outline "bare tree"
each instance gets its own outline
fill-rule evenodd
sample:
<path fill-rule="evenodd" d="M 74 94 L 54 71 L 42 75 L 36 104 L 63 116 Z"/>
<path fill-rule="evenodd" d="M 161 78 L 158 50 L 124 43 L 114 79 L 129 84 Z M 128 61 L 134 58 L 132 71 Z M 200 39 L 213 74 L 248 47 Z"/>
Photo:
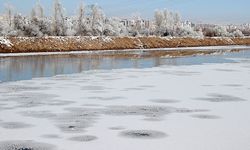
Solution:
<path fill-rule="evenodd" d="M 38 0 L 37 3 L 36 7 L 37 11 L 37 15 L 39 18 L 43 18 L 44 16 L 44 10 L 40 2 L 40 0 Z"/>
<path fill-rule="evenodd" d="M 13 26 L 12 25 L 13 16 L 12 18 L 13 15 L 13 8 L 10 4 L 6 4 L 5 6 L 6 12 L 6 17 L 9 27 Z"/>

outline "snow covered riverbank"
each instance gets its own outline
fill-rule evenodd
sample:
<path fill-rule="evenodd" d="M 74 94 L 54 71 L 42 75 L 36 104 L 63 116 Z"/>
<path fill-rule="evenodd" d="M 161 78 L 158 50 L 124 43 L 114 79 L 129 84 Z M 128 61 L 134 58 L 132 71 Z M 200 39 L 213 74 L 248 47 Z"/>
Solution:
<path fill-rule="evenodd" d="M 72 51 L 76 51 L 103 50 L 114 50 L 137 49 L 164 48 L 188 47 L 209 46 L 214 46 L 237 45 L 250 45 L 250 38 L 202 38 L 204 39 L 196 38 L 187 38 L 153 37 L 44 37 L 40 38 L 32 37 L 13 37 L 5 38 L 1 37 L 0 48 L 0 53 L 16 53 L 39 52 L 59 52 Z M 5 42 L 8 41 L 8 43 Z"/>
<path fill-rule="evenodd" d="M 130 149 L 135 150 L 139 149 L 150 150 L 154 149 L 161 150 L 169 149 L 174 150 L 190 150 L 213 149 L 227 150 L 244 149 L 249 149 L 250 127 L 249 111 L 250 103 L 250 82 L 249 78 L 250 70 L 250 60 L 246 58 L 242 59 L 234 58 L 235 63 L 211 64 L 184 66 L 165 66 L 143 69 L 92 70 L 77 74 L 69 75 L 63 75 L 47 78 L 42 78 L 25 81 L 0 83 L 0 149 L 7 149 L 11 147 L 23 148 L 34 147 L 38 150 L 46 149 L 71 150 L 69 149 L 80 150 L 85 149 L 98 150 L 102 149 L 117 150 Z"/>

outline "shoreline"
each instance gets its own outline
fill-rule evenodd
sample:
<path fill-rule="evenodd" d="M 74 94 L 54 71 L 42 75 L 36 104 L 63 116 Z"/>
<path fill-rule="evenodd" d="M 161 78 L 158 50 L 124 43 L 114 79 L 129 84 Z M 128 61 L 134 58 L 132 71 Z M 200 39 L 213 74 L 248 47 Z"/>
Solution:
<path fill-rule="evenodd" d="M 40 38 L 32 37 L 0 37 L 0 54 L 26 53 L 63 52 L 74 53 L 96 51 L 123 51 L 154 50 L 178 50 L 182 49 L 187 50 L 203 49 L 206 47 L 211 50 L 211 47 L 217 47 L 217 49 L 230 46 L 235 47 L 240 46 L 250 46 L 250 37 L 240 38 L 221 38 L 223 37 L 205 38 L 201 39 L 197 38 L 181 38 L 159 37 L 44 37 Z"/>
<path fill-rule="evenodd" d="M 133 58 L 146 57 L 182 57 L 189 56 L 206 55 L 219 54 L 227 52 L 237 52 L 250 49 L 250 46 L 239 45 L 235 45 L 229 46 L 231 45 L 227 46 L 213 46 L 191 47 L 169 48 L 163 48 L 141 49 L 136 49 L 114 50 L 100 50 L 78 51 L 73 51 L 51 52 L 38 52 L 16 53 L 0 53 L 0 58 L 13 57 L 37 56 L 43 56 L 62 55 L 78 55 L 94 57 L 98 57 L 102 56 L 109 57 L 129 57 Z"/>

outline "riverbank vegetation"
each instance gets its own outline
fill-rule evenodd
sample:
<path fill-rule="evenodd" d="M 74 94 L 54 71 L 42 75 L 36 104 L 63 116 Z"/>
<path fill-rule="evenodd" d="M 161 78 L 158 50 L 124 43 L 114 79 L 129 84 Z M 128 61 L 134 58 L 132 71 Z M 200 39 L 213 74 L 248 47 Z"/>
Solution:
<path fill-rule="evenodd" d="M 48 37 L 16 37 L 0 38 L 0 53 L 14 53 L 37 52 L 56 52 L 71 51 L 75 51 L 86 50 L 84 51 L 93 50 L 113 50 L 136 49 L 162 48 L 185 47 L 211 46 L 237 45 L 250 45 L 250 38 L 184 38 L 160 37 L 156 36 L 152 37 L 117 37 L 87 36 L 53 36 Z"/>

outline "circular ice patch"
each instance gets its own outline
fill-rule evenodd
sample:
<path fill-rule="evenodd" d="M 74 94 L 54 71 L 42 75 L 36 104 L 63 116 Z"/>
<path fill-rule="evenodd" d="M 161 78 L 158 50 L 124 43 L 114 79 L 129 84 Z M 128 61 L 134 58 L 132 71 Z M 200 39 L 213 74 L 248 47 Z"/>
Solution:
<path fill-rule="evenodd" d="M 0 142 L 0 150 L 55 150 L 55 146 L 54 146 L 50 144 L 34 142 L 35 141 L 3 141 L 5 142 Z"/>
<path fill-rule="evenodd" d="M 212 93 L 207 95 L 210 97 L 202 98 L 198 98 L 198 100 L 202 100 L 212 102 L 236 102 L 247 101 L 244 99 L 239 97 L 228 95 L 220 94 Z"/>
<path fill-rule="evenodd" d="M 218 119 L 221 117 L 213 115 L 201 114 L 194 114 L 196 115 L 192 115 L 190 116 L 194 118 L 205 119 Z"/>
<path fill-rule="evenodd" d="M 126 128 L 122 126 L 113 126 L 115 127 L 111 127 L 108 129 L 113 130 L 124 130 Z"/>
<path fill-rule="evenodd" d="M 21 114 L 21 115 L 29 117 L 38 118 L 47 118 L 45 119 L 56 117 L 56 114 L 53 113 L 49 111 L 24 111 L 19 113 Z"/>
<path fill-rule="evenodd" d="M 83 142 L 87 142 L 92 141 L 97 139 L 97 137 L 95 136 L 90 135 L 87 135 L 83 136 L 78 136 L 70 138 L 68 139 L 72 141 Z"/>
<path fill-rule="evenodd" d="M 45 134 L 47 135 L 43 135 L 40 137 L 52 139 L 57 139 L 62 138 L 58 135 L 54 134 Z"/>
<path fill-rule="evenodd" d="M 244 85 L 238 84 L 223 84 L 223 86 L 232 87 L 242 87 Z"/>
<path fill-rule="evenodd" d="M 179 101 L 178 100 L 166 99 L 152 99 L 154 100 L 150 100 L 155 103 L 160 103 L 162 104 L 167 103 L 165 104 L 170 103 L 178 103 Z"/>
<path fill-rule="evenodd" d="M 120 135 L 126 137 L 131 138 L 146 139 L 150 139 L 163 138 L 167 136 L 164 132 L 157 131 L 151 130 L 127 130 L 129 131 L 124 131 L 120 133 Z"/>
<path fill-rule="evenodd" d="M 144 118 L 143 120 L 147 121 L 158 122 L 156 121 L 161 121 L 165 118 L 159 117 L 146 117 L 148 118 Z"/>
<path fill-rule="evenodd" d="M 29 128 L 34 126 L 32 125 L 20 122 L 0 122 L 0 127 L 7 129 L 16 129 Z"/>

